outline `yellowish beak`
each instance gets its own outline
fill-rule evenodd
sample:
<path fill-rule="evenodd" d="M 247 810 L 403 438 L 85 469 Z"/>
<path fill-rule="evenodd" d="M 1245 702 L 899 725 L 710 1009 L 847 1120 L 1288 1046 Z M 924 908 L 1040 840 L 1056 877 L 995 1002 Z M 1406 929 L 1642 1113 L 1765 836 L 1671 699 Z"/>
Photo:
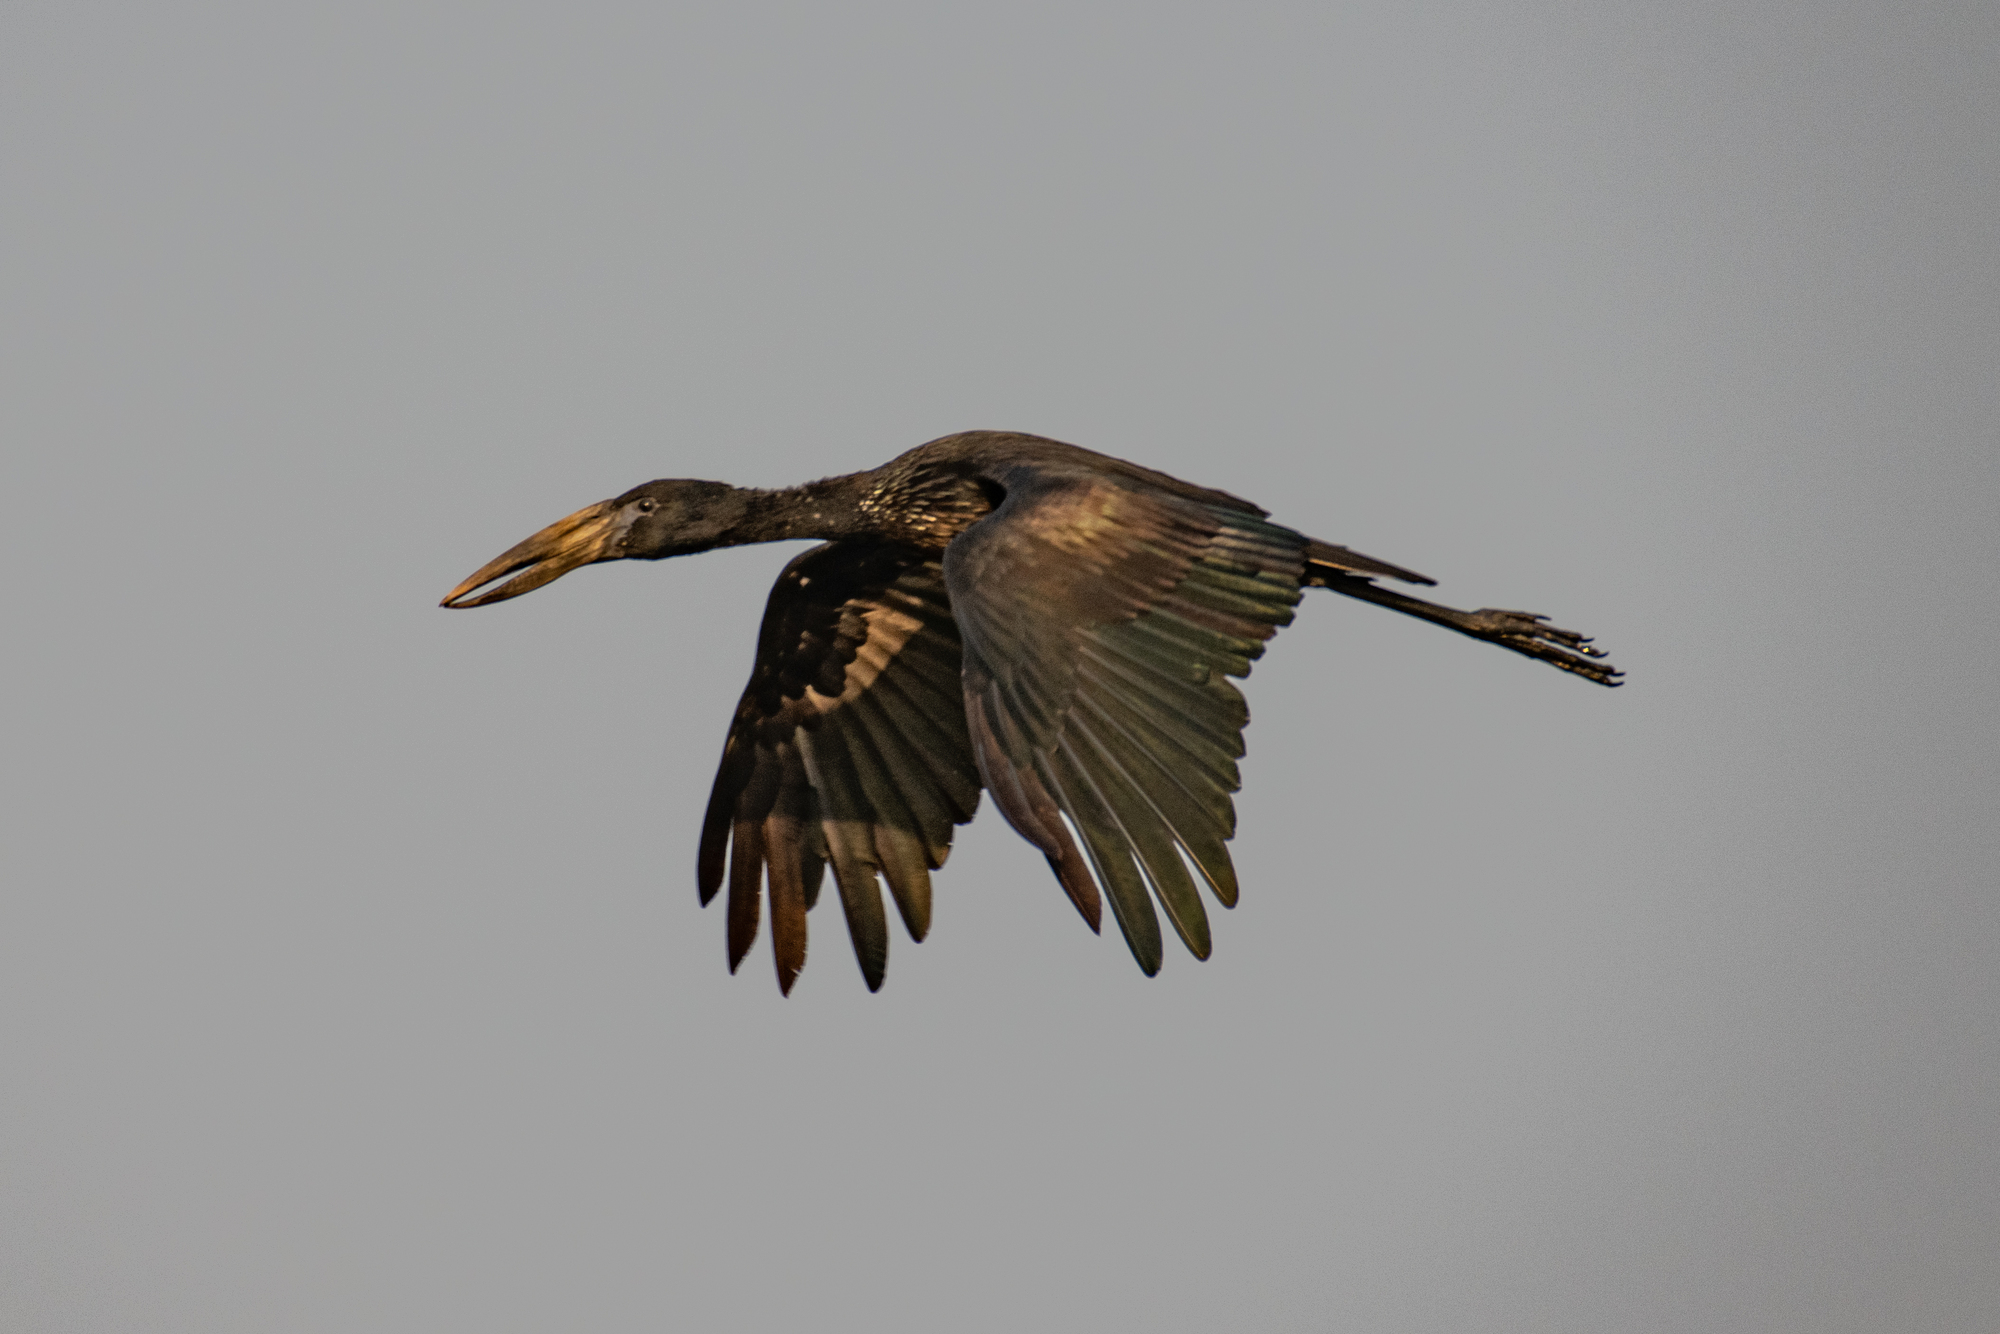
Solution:
<path fill-rule="evenodd" d="M 607 500 L 581 510 L 528 537 L 473 573 L 445 596 L 440 606 L 457 609 L 476 607 L 512 598 L 544 585 L 577 567 L 612 557 L 611 545 L 617 529 L 614 504 Z M 475 597 L 467 596 L 478 588 L 521 570 L 505 583 Z"/>

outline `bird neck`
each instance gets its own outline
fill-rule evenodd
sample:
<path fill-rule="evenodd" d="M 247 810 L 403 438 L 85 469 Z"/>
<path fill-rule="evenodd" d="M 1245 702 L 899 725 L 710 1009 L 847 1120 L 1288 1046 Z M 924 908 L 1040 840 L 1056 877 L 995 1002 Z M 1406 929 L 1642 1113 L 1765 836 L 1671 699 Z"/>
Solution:
<path fill-rule="evenodd" d="M 850 474 L 777 490 L 742 490 L 744 517 L 737 529 L 739 542 L 757 542 L 796 539 L 831 539 L 878 535 L 865 500 L 870 490 L 868 474 Z"/>

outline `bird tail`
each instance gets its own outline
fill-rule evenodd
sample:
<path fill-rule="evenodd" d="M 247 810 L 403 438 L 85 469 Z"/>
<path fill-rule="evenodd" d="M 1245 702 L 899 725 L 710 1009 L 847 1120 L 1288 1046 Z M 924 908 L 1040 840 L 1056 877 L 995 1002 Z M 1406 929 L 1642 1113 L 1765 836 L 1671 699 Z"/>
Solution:
<path fill-rule="evenodd" d="M 1417 585 L 1434 585 L 1436 581 L 1425 576 L 1354 551 L 1346 547 L 1307 538 L 1307 562 L 1303 582 L 1307 586 L 1340 586 L 1339 576 L 1382 576 Z"/>

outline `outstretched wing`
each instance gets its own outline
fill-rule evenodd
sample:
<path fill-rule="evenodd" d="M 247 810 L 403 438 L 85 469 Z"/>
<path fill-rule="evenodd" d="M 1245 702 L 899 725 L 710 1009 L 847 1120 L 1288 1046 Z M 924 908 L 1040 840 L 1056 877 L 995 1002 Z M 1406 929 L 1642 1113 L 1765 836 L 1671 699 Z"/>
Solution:
<path fill-rule="evenodd" d="M 806 959 L 806 911 L 815 903 L 826 865 L 832 866 L 860 966 L 871 991 L 880 987 L 886 967 L 888 932 L 877 874 L 886 878 L 911 938 L 922 940 L 930 923 L 930 871 L 945 863 L 955 825 L 971 820 L 981 793 L 961 696 L 961 643 L 937 554 L 894 546 L 837 541 L 811 549 L 788 564 L 770 593 L 750 682 L 736 710 L 704 822 L 698 869 L 701 901 L 708 904 L 728 875 L 728 958 L 733 972 L 754 943 L 760 918 L 760 881 L 767 883 L 779 986 L 787 993 Z"/>
<path fill-rule="evenodd" d="M 1211 939 L 1196 877 L 1227 907 L 1238 897 L 1229 851 L 1247 705 L 1227 678 L 1245 676 L 1267 640 L 1292 618 L 1306 561 L 1306 538 L 1262 519 L 1261 512 L 1172 494 L 1101 474 L 1016 467 L 994 477 L 1007 490 L 1004 502 L 947 548 L 943 570 L 965 646 L 965 708 L 980 770 L 996 804 L 1015 829 L 1043 851 L 1075 904 L 1095 930 L 1102 887 L 1139 966 L 1150 975 L 1161 965 L 1161 934 L 1151 900 L 1157 901 L 1192 954 L 1207 957 Z"/>

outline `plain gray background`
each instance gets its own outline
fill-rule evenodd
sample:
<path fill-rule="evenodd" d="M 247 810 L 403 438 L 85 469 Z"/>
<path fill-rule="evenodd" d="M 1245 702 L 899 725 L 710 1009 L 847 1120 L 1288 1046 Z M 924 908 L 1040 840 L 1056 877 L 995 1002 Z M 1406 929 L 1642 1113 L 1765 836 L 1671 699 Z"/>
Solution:
<path fill-rule="evenodd" d="M 0 1324 L 10 1331 L 864 1330 L 1987 1331 L 2000 1327 L 1999 713 L 2000 15 L 1989 3 L 734 4 L 16 4 L 0 9 L 6 783 L 0 986 Z M 572 509 L 663 474 L 772 486 L 874 465 L 930 437 L 976 426 L 1051 434 L 1259 499 L 1287 523 L 1437 576 L 1453 605 L 1525 607 L 1599 636 L 1633 679 L 1615 693 L 1371 607 L 1316 594 L 1256 671 L 1237 852 L 1246 890 L 1206 965 L 1175 954 L 1156 981 L 1079 924 L 1038 856 L 986 809 L 941 875 L 932 939 L 894 945 L 886 991 L 867 996 L 829 898 L 797 993 L 778 998 L 764 941 L 736 979 L 691 883 L 695 831 L 766 590 L 788 549 L 588 569 L 524 600 L 466 615 L 433 604 L 477 564 Z"/>

